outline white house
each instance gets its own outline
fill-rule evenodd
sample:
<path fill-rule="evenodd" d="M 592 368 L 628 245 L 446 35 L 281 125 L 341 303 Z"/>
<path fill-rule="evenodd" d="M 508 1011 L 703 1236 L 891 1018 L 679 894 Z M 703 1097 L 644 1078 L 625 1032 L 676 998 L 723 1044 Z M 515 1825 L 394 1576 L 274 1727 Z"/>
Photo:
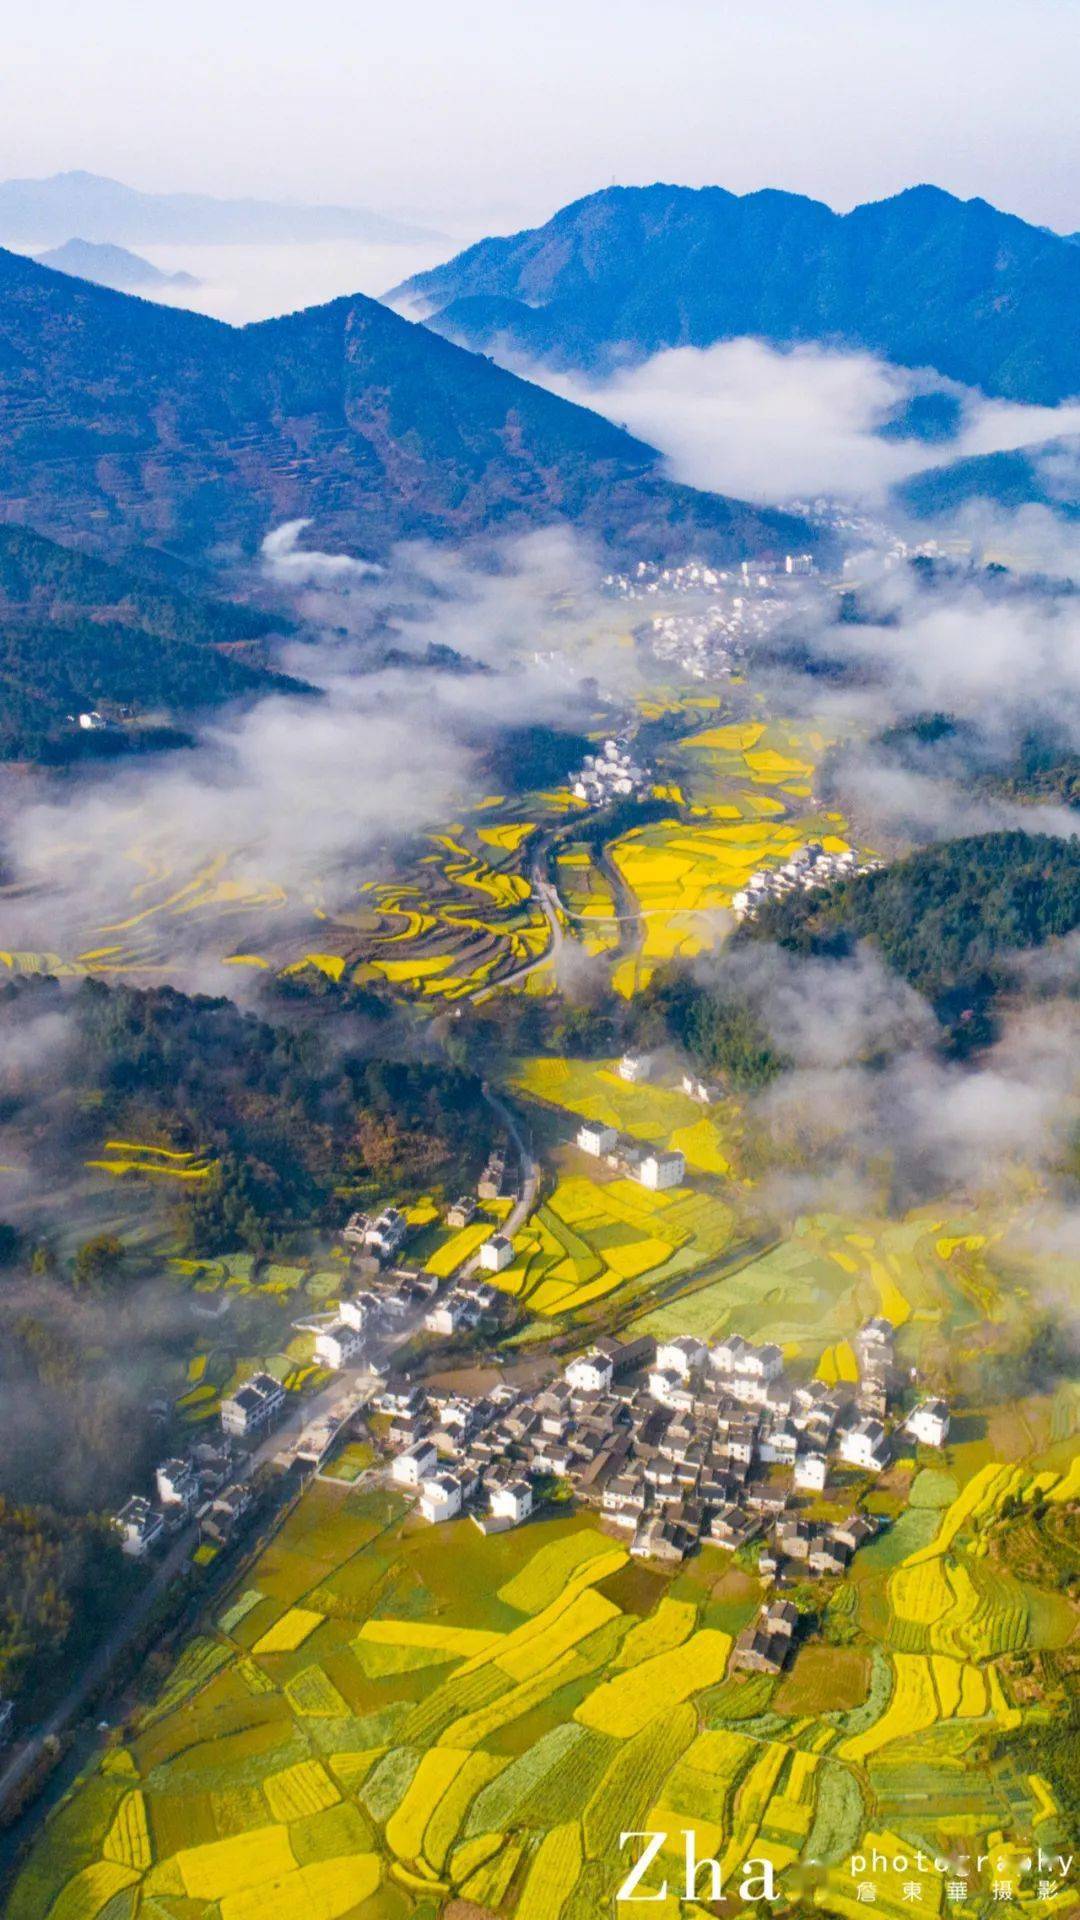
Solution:
<path fill-rule="evenodd" d="M 463 1494 L 461 1480 L 455 1475 L 447 1473 L 425 1478 L 421 1483 L 420 1511 L 425 1519 L 435 1524 L 449 1520 L 461 1511 Z"/>
<path fill-rule="evenodd" d="M 391 1478 L 399 1485 L 415 1488 L 435 1471 L 437 1463 L 436 1450 L 429 1440 L 421 1439 L 395 1456 L 391 1468 Z"/>
<path fill-rule="evenodd" d="M 681 1087 L 683 1092 L 702 1105 L 710 1105 L 720 1098 L 720 1089 L 686 1070 L 681 1077 Z"/>
<path fill-rule="evenodd" d="M 731 1374 L 737 1370 L 743 1357 L 749 1350 L 749 1344 L 739 1333 L 729 1336 L 709 1350 L 709 1364 L 716 1371 L 725 1375 Z"/>
<path fill-rule="evenodd" d="M 594 1347 L 568 1363 L 564 1370 L 564 1377 L 571 1388 L 580 1392 L 603 1392 L 610 1386 L 613 1376 L 613 1360 Z"/>
<path fill-rule="evenodd" d="M 614 1147 L 617 1139 L 617 1129 L 603 1123 L 592 1121 L 585 1121 L 578 1130 L 576 1137 L 576 1143 L 581 1150 L 596 1157 L 603 1157 L 610 1153 Z"/>
<path fill-rule="evenodd" d="M 648 1395 L 659 1404 L 677 1411 L 691 1411 L 694 1401 L 694 1393 L 682 1375 L 671 1369 L 654 1366 L 648 1374 Z"/>
<path fill-rule="evenodd" d="M 510 1265 L 514 1256 L 512 1241 L 504 1235 L 496 1233 L 482 1244 L 479 1250 L 479 1261 L 482 1268 L 487 1271 L 499 1272 Z"/>
<path fill-rule="evenodd" d="M 361 1351 L 362 1337 L 359 1330 L 340 1317 L 328 1326 L 317 1330 L 314 1343 L 314 1357 L 317 1364 L 333 1371 L 341 1370 L 352 1362 Z"/>
<path fill-rule="evenodd" d="M 685 1158 L 681 1151 L 671 1149 L 653 1152 L 644 1156 L 637 1169 L 637 1178 L 641 1184 L 654 1190 L 678 1186 L 682 1183 L 685 1173 Z"/>
<path fill-rule="evenodd" d="M 658 1343 L 655 1361 L 657 1369 L 675 1372 L 684 1380 L 703 1368 L 706 1361 L 707 1349 L 701 1341 L 692 1335 L 682 1335 L 668 1342 Z"/>
<path fill-rule="evenodd" d="M 359 1332 L 363 1329 L 366 1312 L 364 1302 L 358 1298 L 341 1299 L 338 1309 L 338 1319 L 348 1326 Z"/>
<path fill-rule="evenodd" d="M 116 1516 L 114 1522 L 121 1535 L 121 1551 L 129 1557 L 142 1558 L 160 1541 L 164 1533 L 164 1522 L 162 1514 L 153 1508 L 143 1496 L 133 1495 Z"/>
<path fill-rule="evenodd" d="M 798 1456 L 794 1464 L 793 1485 L 796 1490 L 817 1493 L 823 1492 L 827 1484 L 828 1470 L 827 1456 L 817 1452 L 807 1452 Z"/>
<path fill-rule="evenodd" d="M 491 1487 L 489 1499 L 490 1510 L 493 1516 L 518 1524 L 528 1517 L 532 1510 L 533 1502 L 532 1487 L 526 1479 L 516 1479 L 506 1484 L 498 1484 Z"/>
<path fill-rule="evenodd" d="M 169 1458 L 156 1468 L 155 1478 L 158 1501 L 165 1506 L 189 1509 L 195 1505 L 199 1491 L 198 1477 L 191 1462 L 176 1458 Z"/>
<path fill-rule="evenodd" d="M 888 1463 L 888 1448 L 884 1428 L 879 1420 L 867 1417 L 853 1427 L 840 1433 L 838 1447 L 840 1458 L 847 1464 L 865 1471 L 880 1472 Z"/>
<path fill-rule="evenodd" d="M 370 1222 L 364 1233 L 363 1242 L 365 1249 L 384 1262 L 391 1259 L 400 1247 L 408 1232 L 408 1223 L 403 1213 L 397 1208 L 392 1206 L 385 1209 L 377 1218 Z"/>
<path fill-rule="evenodd" d="M 231 1397 L 222 1400 L 220 1411 L 221 1425 L 225 1432 L 243 1436 L 254 1434 L 268 1427 L 284 1408 L 285 1392 L 279 1381 L 266 1372 L 258 1372 L 241 1385 Z"/>
<path fill-rule="evenodd" d="M 439 1335 L 448 1336 L 454 1333 L 465 1318 L 469 1309 L 469 1303 L 463 1294 L 453 1290 L 426 1312 L 423 1323 L 426 1330 Z"/>
<path fill-rule="evenodd" d="M 950 1414 L 945 1402 L 937 1398 L 926 1400 L 916 1407 L 905 1423 L 905 1432 L 917 1442 L 936 1448 L 941 1448 L 946 1444 L 950 1426 Z"/>
<path fill-rule="evenodd" d="M 629 1083 L 636 1083 L 649 1080 L 651 1074 L 652 1064 L 650 1057 L 642 1054 L 627 1053 L 622 1056 L 617 1069 L 620 1078 Z"/>

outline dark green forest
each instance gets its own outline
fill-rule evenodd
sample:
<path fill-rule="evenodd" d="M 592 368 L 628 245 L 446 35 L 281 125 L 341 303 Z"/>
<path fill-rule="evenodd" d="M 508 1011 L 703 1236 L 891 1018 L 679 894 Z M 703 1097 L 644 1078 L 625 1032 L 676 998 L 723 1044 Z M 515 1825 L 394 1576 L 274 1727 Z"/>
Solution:
<path fill-rule="evenodd" d="M 876 947 L 890 966 L 929 1000 L 959 1051 L 988 1037 L 991 1004 L 1009 981 L 1009 957 L 1080 926 L 1080 841 L 1014 831 L 973 836 L 922 849 L 882 870 L 767 902 L 756 918 L 740 929 L 739 942 L 770 941 L 794 953 L 842 957 L 864 940 Z"/>

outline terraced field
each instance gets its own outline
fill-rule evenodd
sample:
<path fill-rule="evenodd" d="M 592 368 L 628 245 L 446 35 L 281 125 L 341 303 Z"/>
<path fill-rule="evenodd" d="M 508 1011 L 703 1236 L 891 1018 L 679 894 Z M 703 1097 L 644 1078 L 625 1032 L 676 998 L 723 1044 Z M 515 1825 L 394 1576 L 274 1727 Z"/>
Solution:
<path fill-rule="evenodd" d="M 715 945 L 729 927 L 731 898 L 756 870 L 780 864 L 810 838 L 820 840 L 828 851 L 843 851 L 848 845 L 841 816 L 823 811 L 813 798 L 814 770 L 829 742 L 813 728 L 801 732 L 783 723 L 743 720 L 695 728 L 662 754 L 657 774 L 680 803 L 677 817 L 632 830 L 611 846 L 610 856 L 641 910 L 645 932 L 638 954 L 618 967 L 615 984 L 628 996 L 645 984 L 657 963 L 675 956 L 690 958 Z"/>
<path fill-rule="evenodd" d="M 1020 1720 L 993 1655 L 877 1649 L 854 1694 L 862 1704 L 805 1716 L 778 1711 L 775 1682 L 728 1674 L 731 1636 L 713 1622 L 723 1564 L 712 1549 L 637 1602 L 624 1545 L 572 1513 L 485 1539 L 467 1522 L 422 1530 L 387 1493 L 352 1494 L 316 1483 L 154 1697 L 55 1814 L 14 1888 L 8 1920 L 160 1920 L 161 1914 L 236 1920 L 271 1914 L 330 1920 L 431 1920 L 455 1897 L 518 1920 L 595 1920 L 610 1913 L 620 1870 L 617 1833 L 628 1827 L 694 1830 L 700 1847 L 732 1869 L 749 1853 L 785 1872 L 811 1859 L 818 1906 L 843 1916 L 855 1902 L 845 1856 L 872 1841 L 879 1801 L 901 1833 L 910 1833 L 919 1780 L 933 1778 L 935 1831 L 969 1835 L 998 1816 L 1016 1782 L 964 1765 L 973 1743 Z M 889 1586 L 903 1596 L 908 1570 L 953 1552 L 1017 1480 L 1013 1469 L 992 1467 L 937 1508 L 938 1539 L 895 1571 Z M 1027 1788 L 1026 1813 L 1048 1838 L 1060 1825 L 1051 1790 L 1041 1778 Z M 1079 1479 L 1046 1472 L 1022 1484 L 1064 1501 Z M 871 1911 L 892 1914 L 889 1896 Z"/>

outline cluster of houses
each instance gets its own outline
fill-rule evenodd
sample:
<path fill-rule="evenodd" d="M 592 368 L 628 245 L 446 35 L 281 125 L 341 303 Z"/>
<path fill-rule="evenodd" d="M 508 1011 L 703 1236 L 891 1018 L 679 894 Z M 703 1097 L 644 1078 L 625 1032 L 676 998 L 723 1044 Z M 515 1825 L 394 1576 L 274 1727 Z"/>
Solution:
<path fill-rule="evenodd" d="M 785 1376 L 780 1348 L 732 1335 L 709 1347 L 690 1334 L 664 1341 L 603 1339 L 568 1362 L 560 1376 L 522 1392 L 506 1384 L 482 1398 L 404 1388 L 385 1392 L 377 1404 L 390 1417 L 391 1479 L 416 1494 L 419 1513 L 433 1524 L 469 1512 L 483 1526 L 516 1524 L 531 1511 L 534 1483 L 542 1476 L 565 1481 L 629 1542 L 634 1557 L 674 1564 L 704 1544 L 734 1551 L 757 1542 L 759 1571 L 767 1581 L 841 1574 L 878 1524 L 857 1510 L 840 1521 L 807 1517 L 839 1469 L 880 1474 L 893 1455 L 887 1423 L 862 1405 L 863 1387 L 874 1405 L 879 1385 L 897 1391 L 890 1322 L 869 1321 L 858 1340 L 866 1365 L 860 1382 L 792 1384 Z M 910 1437 L 932 1447 L 945 1444 L 949 1411 L 937 1400 L 922 1402 L 903 1424 Z"/>
<path fill-rule="evenodd" d="M 384 1266 L 390 1264 L 398 1254 L 408 1234 L 409 1224 L 402 1210 L 394 1206 L 388 1206 L 376 1214 L 369 1215 L 358 1211 L 351 1214 L 342 1232 L 342 1238 L 345 1244 L 354 1254 L 367 1257 L 375 1265 Z"/>
<path fill-rule="evenodd" d="M 881 868 L 882 862 L 876 859 L 860 859 L 850 847 L 839 854 L 827 852 L 819 842 L 810 842 L 777 868 L 752 873 L 745 887 L 733 894 L 731 907 L 738 920 L 753 919 L 767 901 L 798 891 L 807 891 L 835 880 L 867 873 Z"/>
<path fill-rule="evenodd" d="M 641 560 L 630 572 L 606 576 L 605 590 L 623 599 L 669 601 L 678 598 L 690 604 L 677 608 L 667 605 L 637 630 L 637 638 L 649 647 L 655 659 L 692 679 L 703 680 L 729 676 L 739 668 L 748 648 L 770 635 L 791 610 L 792 592 L 815 572 L 811 555 L 788 555 L 778 561 L 745 561 L 727 570 L 691 563 L 678 567 L 662 567 Z"/>
<path fill-rule="evenodd" d="M 815 565 L 812 553 L 786 555 L 777 559 L 747 559 L 728 569 L 722 569 L 691 561 L 678 566 L 666 566 L 641 559 L 628 571 L 606 575 L 603 584 L 607 591 L 623 598 L 639 598 L 661 595 L 700 595 L 736 585 L 763 586 L 779 579 L 813 577 Z"/>
<path fill-rule="evenodd" d="M 187 1455 L 167 1458 L 155 1470 L 155 1498 L 134 1494 L 112 1518 L 120 1537 L 121 1550 L 129 1557 L 142 1559 L 197 1516 L 202 1536 L 220 1546 L 228 1541 L 252 1503 L 251 1485 L 237 1475 L 236 1453 L 228 1437 L 218 1442 L 198 1442 Z"/>
<path fill-rule="evenodd" d="M 685 1156 L 676 1149 L 658 1149 L 622 1134 L 607 1122 L 584 1120 L 575 1133 L 575 1143 L 581 1151 L 634 1179 L 641 1185 L 654 1190 L 679 1186 L 684 1182 L 686 1167 Z M 627 1053 L 622 1056 L 617 1068 L 618 1076 L 630 1085 L 650 1080 L 654 1063 L 648 1054 Z"/>
<path fill-rule="evenodd" d="M 617 799 L 643 794 L 649 786 L 651 775 L 649 769 L 635 763 L 627 746 L 612 738 L 607 738 L 597 754 L 585 754 L 580 770 L 569 775 L 569 785 L 575 797 L 594 807 L 601 806 Z"/>
<path fill-rule="evenodd" d="M 657 1149 L 619 1133 L 614 1127 L 602 1122 L 586 1121 L 577 1130 L 575 1141 L 580 1150 L 633 1178 L 641 1185 L 654 1190 L 680 1186 L 684 1180 L 686 1164 L 684 1155 L 678 1149 Z"/>

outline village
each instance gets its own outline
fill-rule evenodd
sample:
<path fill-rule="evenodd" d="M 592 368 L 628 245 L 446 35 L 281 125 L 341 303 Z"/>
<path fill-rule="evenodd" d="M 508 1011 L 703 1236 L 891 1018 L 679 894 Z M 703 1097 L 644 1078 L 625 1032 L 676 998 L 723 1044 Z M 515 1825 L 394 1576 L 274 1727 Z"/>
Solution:
<path fill-rule="evenodd" d="M 478 1397 L 406 1382 L 384 1388 L 374 1404 L 385 1419 L 391 1482 L 414 1496 L 419 1516 L 435 1525 L 466 1513 L 487 1533 L 521 1524 L 559 1485 L 596 1512 L 639 1559 L 672 1567 L 700 1549 L 755 1550 L 758 1576 L 777 1588 L 809 1578 L 839 1576 L 881 1523 L 855 1508 L 840 1520 L 812 1518 L 806 1509 L 883 1474 L 901 1443 L 941 1449 L 948 1439 L 950 1413 L 943 1402 L 928 1397 L 905 1415 L 897 1411 L 905 1385 L 896 1365 L 893 1326 L 875 1317 L 856 1336 L 859 1378 L 853 1383 L 790 1382 L 779 1349 L 732 1334 L 710 1348 L 691 1334 L 667 1340 L 601 1338 L 550 1377 L 522 1392 L 507 1382 Z M 756 1627 L 735 1663 L 779 1671 L 783 1647 L 761 1648 Z"/>
<path fill-rule="evenodd" d="M 636 630 L 636 637 L 649 648 L 654 658 L 698 681 L 729 677 L 741 667 L 749 645 L 770 635 L 792 609 L 794 592 L 803 590 L 816 571 L 812 555 L 786 555 L 783 560 L 747 560 L 728 570 L 692 563 L 669 568 L 641 560 L 627 571 L 606 576 L 604 584 L 607 593 L 627 601 L 676 599 L 688 603 L 676 608 L 667 605 Z"/>
<path fill-rule="evenodd" d="M 842 1576 L 855 1553 L 882 1525 L 857 1502 L 904 1446 L 943 1449 L 949 1436 L 950 1409 L 936 1397 L 912 1401 L 912 1379 L 897 1363 L 894 1325 L 882 1316 L 866 1321 L 852 1343 L 858 1371 L 853 1381 L 790 1380 L 778 1345 L 756 1344 L 735 1331 L 710 1346 L 689 1332 L 668 1339 L 599 1337 L 560 1368 L 546 1367 L 524 1387 L 504 1378 L 480 1394 L 428 1383 L 395 1365 L 395 1355 L 413 1336 L 491 1338 L 513 1304 L 492 1281 L 514 1257 L 510 1235 L 494 1229 L 447 1279 L 403 1263 L 411 1226 L 403 1207 L 349 1215 L 341 1234 L 349 1276 L 334 1310 L 296 1323 L 312 1335 L 315 1363 L 337 1382 L 293 1437 L 275 1437 L 289 1398 L 272 1374 L 257 1371 L 220 1402 L 221 1435 L 157 1466 L 154 1499 L 136 1493 L 114 1518 L 125 1554 L 142 1558 L 187 1524 L 216 1549 L 228 1546 L 243 1528 L 255 1497 L 253 1479 L 259 1464 L 281 1473 L 318 1471 L 341 1438 L 363 1430 L 376 1440 L 381 1463 L 372 1469 L 411 1500 L 419 1518 L 433 1526 L 465 1515 L 488 1534 L 520 1525 L 555 1499 L 588 1505 L 638 1560 L 672 1568 L 701 1549 L 751 1555 L 759 1578 L 777 1591 L 735 1646 L 735 1665 L 779 1672 L 793 1646 L 794 1610 L 782 1591 L 796 1582 Z M 627 1138 L 603 1123 L 583 1120 L 574 1138 L 578 1150 L 652 1190 L 680 1185 L 685 1175 L 684 1155 Z M 446 1225 L 461 1230 L 476 1221 L 484 1201 L 505 1199 L 512 1184 L 507 1147 L 491 1149 L 473 1194 L 463 1193 L 445 1209 Z M 628 1083 L 651 1078 L 656 1066 L 650 1055 L 626 1054 L 616 1069 Z M 686 1071 L 683 1090 L 707 1104 L 716 1090 Z M 850 1502 L 838 1519 L 820 1510 Z"/>
<path fill-rule="evenodd" d="M 851 847 L 839 852 L 829 852 L 818 842 L 809 842 L 785 862 L 775 868 L 752 873 L 745 886 L 734 893 L 731 902 L 732 911 L 738 920 L 753 920 L 766 903 L 797 891 L 806 892 L 834 881 L 866 874 L 880 869 L 884 862 L 872 857 L 859 858 Z"/>

